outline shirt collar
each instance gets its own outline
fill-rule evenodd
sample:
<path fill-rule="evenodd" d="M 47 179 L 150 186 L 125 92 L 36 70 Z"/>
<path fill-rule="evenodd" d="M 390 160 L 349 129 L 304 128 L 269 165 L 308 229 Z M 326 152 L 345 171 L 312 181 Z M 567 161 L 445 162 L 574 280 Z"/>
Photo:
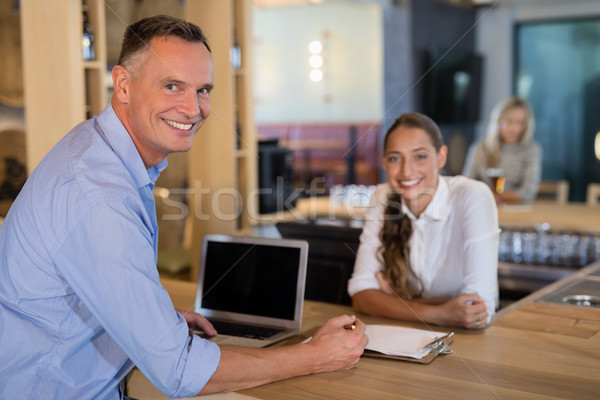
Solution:
<path fill-rule="evenodd" d="M 133 178 L 138 188 L 143 187 L 150 184 L 154 185 L 160 173 L 167 165 L 167 161 L 166 157 L 161 163 L 146 169 L 142 159 L 130 135 L 116 115 L 110 103 L 96 118 L 97 127 L 100 132 L 105 138 L 112 149 L 119 157 Z"/>
<path fill-rule="evenodd" d="M 421 215 L 421 217 L 425 216 L 430 219 L 435 220 L 444 220 L 447 218 L 449 210 L 449 190 L 448 185 L 444 177 L 440 176 L 438 178 L 438 186 L 431 201 Z M 404 199 L 402 202 L 402 210 L 411 220 L 416 221 L 416 217 L 405 204 Z"/>

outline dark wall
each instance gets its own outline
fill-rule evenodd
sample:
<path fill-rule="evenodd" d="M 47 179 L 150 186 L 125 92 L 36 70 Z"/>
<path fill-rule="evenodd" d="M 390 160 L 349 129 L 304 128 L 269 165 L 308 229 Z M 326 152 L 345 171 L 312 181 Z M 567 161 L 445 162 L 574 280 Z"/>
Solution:
<path fill-rule="evenodd" d="M 590 145 L 588 146 L 582 146 L 583 175 L 582 192 L 580 198 L 582 202 L 585 198 L 588 184 L 594 182 L 600 182 L 600 161 L 596 156 L 594 145 L 597 133 L 600 132 L 600 114 L 598 111 L 600 108 L 600 76 L 596 76 L 587 83 L 584 89 L 584 109 L 583 113 L 584 127 L 584 134 L 583 143 Z"/>
<path fill-rule="evenodd" d="M 415 109 L 414 96 L 413 61 L 411 56 L 412 50 L 412 41 L 410 5 L 400 4 L 392 8 L 385 9 L 383 19 L 384 33 L 383 37 L 384 51 L 384 112 L 381 131 L 385 132 L 398 115 Z"/>
<path fill-rule="evenodd" d="M 423 108 L 423 93 L 427 77 L 425 63 L 426 49 L 431 46 L 445 47 L 460 50 L 475 51 L 475 32 L 476 14 L 474 9 L 453 5 L 435 0 L 414 0 L 412 1 L 397 1 L 394 6 L 384 11 L 384 117 L 382 123 L 382 136 L 397 116 L 403 113 L 412 111 L 425 112 Z M 460 135 L 462 140 L 456 141 L 463 147 L 468 147 L 475 137 L 475 127 L 473 123 L 465 124 L 439 124 L 447 145 L 452 135 Z M 461 158 L 466 150 L 466 149 L 450 149 L 451 154 L 459 154 Z M 460 171 L 445 171 L 451 174 L 460 173 Z M 386 180 L 383 172 L 380 180 Z"/>
<path fill-rule="evenodd" d="M 570 18 L 519 23 L 515 27 L 515 62 L 514 91 L 530 103 L 535 116 L 536 128 L 534 137 L 542 146 L 542 181 L 567 180 L 569 184 L 569 202 L 582 202 L 586 200 L 587 184 L 600 181 L 600 162 L 594 155 L 594 142 L 596 133 L 600 128 L 600 60 L 600 17 L 592 16 L 588 18 Z M 520 79 L 528 81 L 527 85 L 517 85 Z"/>
<path fill-rule="evenodd" d="M 471 8 L 459 7 L 433 0 L 419 0 L 412 2 L 411 18 L 412 26 L 412 50 L 414 77 L 416 84 L 414 92 L 415 103 L 420 107 L 422 103 L 423 85 L 426 78 L 425 54 L 428 47 L 435 46 L 448 48 L 450 52 L 462 50 L 475 51 L 475 11 Z"/>

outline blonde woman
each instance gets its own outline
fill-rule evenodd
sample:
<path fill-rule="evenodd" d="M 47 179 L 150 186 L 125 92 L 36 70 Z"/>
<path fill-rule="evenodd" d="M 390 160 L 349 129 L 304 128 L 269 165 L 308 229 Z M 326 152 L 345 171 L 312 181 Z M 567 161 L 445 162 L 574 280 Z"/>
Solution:
<path fill-rule="evenodd" d="M 484 183 L 461 176 L 448 177 L 439 175 L 447 159 L 447 147 L 443 145 L 440 130 L 429 117 L 416 113 L 408 113 L 400 116 L 389 129 L 384 140 L 383 166 L 387 176 L 387 183 L 378 185 L 366 216 L 353 274 L 348 284 L 348 292 L 352 298 L 355 311 L 389 318 L 476 329 L 484 329 L 494 313 L 498 303 L 497 264 L 498 238 L 499 231 L 496 204 L 491 192 Z"/>
<path fill-rule="evenodd" d="M 536 197 L 541 176 L 541 163 L 542 153 L 540 145 L 533 140 L 534 128 L 534 115 L 528 103 L 519 97 L 513 97 L 497 105 L 491 113 L 487 135 L 485 139 L 474 144 L 468 152 L 462 175 L 490 183 L 490 175 L 487 171 L 494 171 L 504 177 L 503 187 L 495 193 L 496 202 L 519 203 L 533 201 Z"/>

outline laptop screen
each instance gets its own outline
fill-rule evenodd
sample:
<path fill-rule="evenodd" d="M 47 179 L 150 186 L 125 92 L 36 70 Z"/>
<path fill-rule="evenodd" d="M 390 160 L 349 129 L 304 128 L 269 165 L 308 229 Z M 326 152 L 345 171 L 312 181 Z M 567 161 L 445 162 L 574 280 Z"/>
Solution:
<path fill-rule="evenodd" d="M 242 243 L 235 241 L 225 241 L 207 240 L 205 246 L 203 279 L 202 308 L 227 312 L 281 319 L 294 320 L 296 305 L 298 279 L 300 264 L 300 248 L 254 243 Z"/>

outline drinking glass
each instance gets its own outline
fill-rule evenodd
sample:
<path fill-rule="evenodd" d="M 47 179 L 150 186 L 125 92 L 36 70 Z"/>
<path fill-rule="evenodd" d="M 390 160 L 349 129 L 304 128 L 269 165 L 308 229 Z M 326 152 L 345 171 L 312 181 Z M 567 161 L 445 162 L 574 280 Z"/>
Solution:
<path fill-rule="evenodd" d="M 511 253 L 511 240 L 512 240 L 510 231 L 503 230 L 500 234 L 499 237 L 498 260 L 502 262 L 510 261 L 512 260 Z"/>
<path fill-rule="evenodd" d="M 531 264 L 535 263 L 536 250 L 538 237 L 537 233 L 528 231 L 523 233 L 522 239 L 523 245 L 523 262 L 526 264 Z"/>
<path fill-rule="evenodd" d="M 581 267 L 588 265 L 590 262 L 590 257 L 592 241 L 591 237 L 586 235 L 580 237 L 579 244 L 577 250 L 578 260 L 578 266 Z"/>
<path fill-rule="evenodd" d="M 538 237 L 538 242 L 536 248 L 536 263 L 542 265 L 547 265 L 549 264 L 552 252 L 553 238 L 551 233 L 549 232 L 550 226 L 548 223 L 544 223 L 537 226 L 536 229 Z"/>
<path fill-rule="evenodd" d="M 523 260 L 523 235 L 520 231 L 516 231 L 512 233 L 511 250 L 512 262 L 517 263 L 521 263 Z"/>
<path fill-rule="evenodd" d="M 504 191 L 505 182 L 505 178 L 503 170 L 498 168 L 489 168 L 486 172 L 489 182 L 490 187 L 494 192 L 501 195 Z"/>

